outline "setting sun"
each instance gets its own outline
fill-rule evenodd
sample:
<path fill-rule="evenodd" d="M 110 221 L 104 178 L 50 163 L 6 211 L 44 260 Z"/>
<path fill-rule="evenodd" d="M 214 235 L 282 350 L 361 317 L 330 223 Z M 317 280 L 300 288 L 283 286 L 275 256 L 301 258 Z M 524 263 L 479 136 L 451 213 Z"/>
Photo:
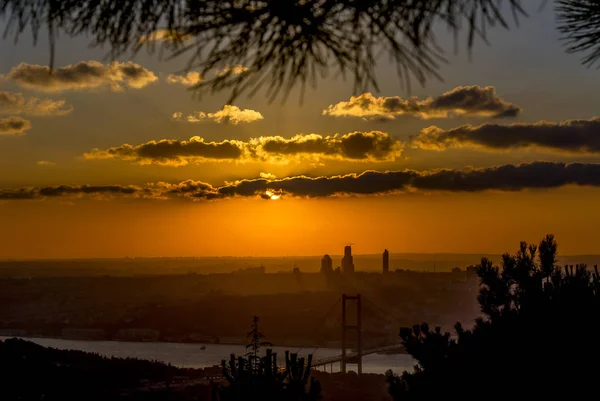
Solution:
<path fill-rule="evenodd" d="M 277 200 L 281 198 L 281 194 L 270 190 L 267 190 L 265 193 L 267 197 L 271 200 Z"/>

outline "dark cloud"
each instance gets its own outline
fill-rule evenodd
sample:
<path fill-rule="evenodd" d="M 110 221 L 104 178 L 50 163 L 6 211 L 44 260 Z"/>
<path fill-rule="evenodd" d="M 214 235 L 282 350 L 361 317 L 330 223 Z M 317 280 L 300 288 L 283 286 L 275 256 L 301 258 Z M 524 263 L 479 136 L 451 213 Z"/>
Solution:
<path fill-rule="evenodd" d="M 175 166 L 212 161 L 235 161 L 239 162 L 260 161 L 275 163 L 285 163 L 304 160 L 317 161 L 322 159 L 346 161 L 369 161 L 373 162 L 392 161 L 401 155 L 402 144 L 385 133 L 377 131 L 371 132 L 355 132 L 343 135 L 322 136 L 315 134 L 297 135 L 288 139 L 278 136 L 253 138 L 246 142 L 231 140 L 219 142 L 205 142 L 203 138 L 194 137 L 187 141 L 168 140 L 152 141 L 136 146 L 126 144 L 104 150 L 96 149 L 83 155 L 88 159 L 108 159 L 115 158 L 134 161 L 143 164 L 154 164 Z"/>
<path fill-rule="evenodd" d="M 201 162 L 209 160 L 218 161 L 229 161 L 240 160 L 244 157 L 246 144 L 240 141 L 205 142 L 203 138 L 197 137 L 192 137 L 189 141 L 167 140 L 152 141 L 136 146 L 126 144 L 118 147 L 115 147 L 104 150 L 95 149 L 83 156 L 88 159 L 108 159 L 115 158 L 134 161 L 144 164 L 153 164 L 175 166 L 180 166 L 188 164 L 190 162 Z"/>
<path fill-rule="evenodd" d="M 6 189 L 0 190 L 0 200 L 23 200 L 36 199 L 38 196 L 37 190 L 33 189 L 22 188 L 20 189 Z"/>
<path fill-rule="evenodd" d="M 520 123 L 507 125 L 485 124 L 479 126 L 465 125 L 448 130 L 444 130 L 434 126 L 422 130 L 419 135 L 411 140 L 411 146 L 422 149 L 443 150 L 450 147 L 476 148 L 491 151 L 500 151 L 516 149 L 536 148 L 563 153 L 595 154 L 600 153 L 600 117 L 586 120 L 569 120 L 557 123 L 543 121 L 532 124 L 524 124 Z"/>
<path fill-rule="evenodd" d="M 356 117 L 375 120 L 392 120 L 399 116 L 406 115 L 424 119 L 437 118 L 447 118 L 455 116 L 466 116 L 500 118 L 515 117 L 521 112 L 521 108 L 500 98 L 495 91 L 495 87 L 461 86 L 434 98 L 428 98 L 421 100 L 415 97 L 406 99 L 397 96 L 389 97 L 376 97 L 369 93 L 364 93 L 359 96 L 354 96 L 348 101 L 343 101 L 330 106 L 321 113 L 324 115 L 339 117 Z"/>
<path fill-rule="evenodd" d="M 100 195 L 104 194 L 113 195 L 132 195 L 140 191 L 140 187 L 130 186 L 122 186 L 114 185 L 96 186 L 90 185 L 74 186 L 62 185 L 60 186 L 39 188 L 38 192 L 39 196 L 46 197 L 53 197 L 67 195 Z"/>
<path fill-rule="evenodd" d="M 337 195 L 364 195 L 381 194 L 405 189 L 417 173 L 410 170 L 404 171 L 389 171 L 385 172 L 373 171 L 367 171 L 360 174 L 351 174 L 328 177 L 313 177 L 300 176 L 274 180 L 261 179 L 237 181 L 228 185 L 218 188 L 219 194 L 224 197 L 239 196 L 259 196 L 267 191 L 275 191 L 279 194 L 302 197 L 325 197 Z"/>
<path fill-rule="evenodd" d="M 393 161 L 402 154 L 402 145 L 399 141 L 392 138 L 386 133 L 378 131 L 371 132 L 354 132 L 343 135 L 324 136 L 316 134 L 297 135 L 289 139 L 278 136 L 270 137 L 261 137 L 250 141 L 251 149 L 259 158 L 267 161 L 281 159 L 286 160 L 292 158 L 313 158 L 317 160 L 323 158 L 350 161 Z"/>
<path fill-rule="evenodd" d="M 49 92 L 73 91 L 106 88 L 115 91 L 122 91 L 124 86 L 140 89 L 158 80 L 157 75 L 138 64 L 131 62 L 114 62 L 106 65 L 96 61 L 83 61 L 76 64 L 50 70 L 49 66 L 34 65 L 22 63 L 12 69 L 6 77 L 25 88 Z"/>
<path fill-rule="evenodd" d="M 150 189 L 133 186 L 107 185 L 83 185 L 77 186 L 61 185 L 59 186 L 49 186 L 38 188 L 33 187 L 29 188 L 11 189 L 0 190 L 0 200 L 17 200 L 38 199 L 62 197 L 95 196 L 145 196 L 150 195 Z"/>
<path fill-rule="evenodd" d="M 5 135 L 23 135 L 27 130 L 31 129 L 31 124 L 29 121 L 19 117 L 10 117 L 6 118 L 0 118 L 0 136 Z"/>
<path fill-rule="evenodd" d="M 460 171 L 456 170 L 442 170 L 427 174 L 420 174 L 414 178 L 411 184 L 414 188 L 422 190 L 468 192 L 474 192 L 490 190 L 511 191 L 518 191 L 528 189 L 545 189 L 556 188 L 568 185 L 589 186 L 600 186 L 600 164 L 534 162 L 515 165 L 509 165 Z"/>
<path fill-rule="evenodd" d="M 313 178 L 301 176 L 276 180 L 257 179 L 253 180 L 243 180 L 218 188 L 219 194 L 225 197 L 236 195 L 241 196 L 255 196 L 270 190 L 286 195 L 305 197 L 324 197 L 338 195 L 367 195 L 382 194 L 401 191 L 415 191 L 479 192 L 488 190 L 517 191 L 528 189 L 556 188 L 568 185 L 591 186 L 600 186 L 600 164 L 534 162 L 517 165 L 506 165 L 494 167 L 464 170 L 447 169 L 421 172 L 412 170 L 396 171 L 367 171 L 360 174 L 351 174 L 338 176 Z"/>
<path fill-rule="evenodd" d="M 448 169 L 427 171 L 404 170 L 400 171 L 366 171 L 362 173 L 325 177 L 315 177 L 299 176 L 280 179 L 246 179 L 227 183 L 220 187 L 198 181 L 188 180 L 175 184 L 160 182 L 143 187 L 131 186 L 62 186 L 0 190 L 0 200 L 42 199 L 49 197 L 77 197 L 81 196 L 104 197 L 120 197 L 165 200 L 171 199 L 210 200 L 237 197 L 253 197 L 269 199 L 276 199 L 287 196 L 313 198 L 338 196 L 379 195 L 403 192 L 478 192 L 494 190 L 499 191 L 518 191 L 530 189 L 551 189 L 570 185 L 600 187 L 600 164 L 534 162 L 521 164 L 461 170 Z"/>

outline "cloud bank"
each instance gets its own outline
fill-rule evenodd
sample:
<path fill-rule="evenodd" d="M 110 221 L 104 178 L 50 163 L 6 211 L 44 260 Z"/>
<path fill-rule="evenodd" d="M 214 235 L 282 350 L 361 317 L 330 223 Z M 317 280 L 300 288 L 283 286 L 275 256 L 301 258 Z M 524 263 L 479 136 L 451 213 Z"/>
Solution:
<path fill-rule="evenodd" d="M 35 65 L 22 63 L 12 69 L 6 77 L 24 88 L 47 92 L 53 92 L 76 91 L 98 89 L 108 89 L 112 91 L 122 91 L 124 87 L 140 89 L 158 80 L 155 74 L 138 64 L 131 62 L 114 62 L 106 65 L 96 61 L 83 61 L 73 65 L 69 65 L 51 70 L 48 66 Z"/>
<path fill-rule="evenodd" d="M 356 117 L 368 120 L 393 120 L 397 117 L 405 115 L 423 119 L 440 118 L 448 118 L 456 116 L 501 118 L 515 117 L 521 112 L 521 108 L 500 98 L 492 86 L 483 87 L 477 86 L 463 86 L 456 88 L 437 97 L 420 100 L 416 97 L 405 99 L 398 96 L 386 97 L 376 97 L 370 93 L 364 93 L 359 96 L 352 96 L 349 101 L 343 101 L 330 106 L 321 113 L 324 115 L 338 117 Z"/>
<path fill-rule="evenodd" d="M 530 189 L 549 189 L 572 185 L 595 187 L 600 187 L 600 164 L 535 162 L 516 165 L 505 165 L 493 167 L 462 170 L 449 169 L 426 171 L 405 170 L 399 171 L 366 171 L 362 173 L 323 177 L 298 176 L 279 179 L 261 178 L 229 182 L 219 188 L 204 182 L 189 180 L 174 184 L 170 183 L 160 182 L 143 186 L 60 186 L 36 188 L 0 189 L 0 200 L 38 199 L 62 197 L 117 197 L 164 200 L 172 199 L 209 200 L 237 197 L 253 197 L 273 199 L 273 196 L 312 198 L 347 196 L 381 195 L 405 192 L 463 192 L 473 193 L 493 190 L 502 191 L 520 191 Z"/>
<path fill-rule="evenodd" d="M 192 163 L 214 162 L 218 161 L 287 163 L 291 162 L 329 160 L 357 162 L 378 162 L 393 161 L 402 155 L 402 144 L 385 133 L 377 131 L 370 132 L 354 132 L 342 135 L 323 136 L 316 134 L 297 135 L 288 139 L 278 136 L 262 137 L 251 139 L 247 142 L 228 140 L 220 142 L 207 142 L 202 138 L 196 136 L 187 141 L 167 140 L 152 141 L 136 146 L 126 144 L 104 150 L 94 149 L 83 156 L 88 159 L 119 159 L 137 162 L 141 164 L 153 164 L 171 166 L 180 166 Z"/>
<path fill-rule="evenodd" d="M 26 98 L 20 93 L 15 93 L 3 91 L 0 91 L 0 114 L 20 114 L 34 116 L 64 116 L 69 114 L 73 111 L 73 107 L 67 104 L 65 100 L 41 99 L 37 97 L 30 97 Z"/>
<path fill-rule="evenodd" d="M 411 147 L 440 151 L 449 148 L 471 148 L 489 151 L 501 151 L 521 149 L 535 149 L 561 153 L 580 154 L 600 154 L 600 117 L 587 120 L 569 120 L 557 123 L 542 121 L 532 124 L 512 124 L 508 125 L 486 124 L 477 126 L 465 125 L 448 130 L 444 130 L 434 126 L 424 129 L 415 137 L 411 141 Z"/>
<path fill-rule="evenodd" d="M 32 126 L 30 122 L 20 117 L 11 116 L 7 118 L 0 118 L 0 136 L 6 136 L 10 135 L 13 136 L 22 135 L 26 133 Z"/>
<path fill-rule="evenodd" d="M 260 112 L 249 109 L 240 109 L 239 107 L 231 105 L 225 105 L 222 110 L 217 111 L 213 113 L 207 113 L 199 111 L 191 114 L 185 117 L 182 112 L 174 112 L 171 118 L 176 121 L 186 121 L 190 123 L 196 123 L 208 120 L 211 120 L 217 123 L 231 124 L 236 125 L 242 123 L 251 123 L 265 119 Z"/>

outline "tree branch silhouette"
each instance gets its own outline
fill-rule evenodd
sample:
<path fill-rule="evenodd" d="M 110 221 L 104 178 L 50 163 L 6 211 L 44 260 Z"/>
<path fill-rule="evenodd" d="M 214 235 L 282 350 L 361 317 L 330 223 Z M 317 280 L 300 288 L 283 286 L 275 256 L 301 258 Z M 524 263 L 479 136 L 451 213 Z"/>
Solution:
<path fill-rule="evenodd" d="M 557 14 L 558 29 L 567 48 L 567 53 L 586 53 L 582 58 L 582 63 L 587 66 L 593 66 L 600 58 L 600 2 L 591 0 L 562 0 L 557 2 L 556 10 Z"/>
<path fill-rule="evenodd" d="M 285 98 L 294 85 L 316 85 L 318 79 L 326 77 L 332 66 L 342 76 L 352 75 L 355 91 L 377 90 L 376 61 L 381 54 L 387 53 L 396 66 L 401 81 L 409 88 L 412 77 L 422 84 L 430 77 L 441 78 L 437 70 L 444 61 L 442 49 L 437 45 L 433 31 L 434 24 L 443 23 L 455 34 L 464 26 L 468 31 L 468 46 L 472 47 L 475 36 L 486 38 L 486 27 L 496 25 L 509 27 L 501 7 L 502 1 L 492 0 L 307 0 L 282 1 L 276 0 L 45 0 L 34 1 L 0 0 L 0 16 L 7 16 L 5 36 L 14 33 L 16 40 L 25 29 L 30 28 L 36 42 L 41 29 L 47 29 L 52 44 L 59 33 L 71 36 L 86 35 L 92 37 L 94 46 L 109 45 L 112 59 L 127 52 L 135 53 L 145 47 L 150 53 L 157 49 L 156 41 L 148 40 L 158 28 L 168 30 L 170 39 L 158 45 L 160 52 L 170 58 L 189 54 L 188 69 L 197 68 L 205 75 L 209 71 L 229 65 L 243 64 L 249 69 L 240 74 L 220 74 L 193 87 L 198 92 L 231 90 L 231 101 L 243 93 L 253 94 L 262 87 L 267 87 L 267 96 L 273 101 L 282 91 Z M 525 14 L 521 0 L 506 0 L 515 16 Z"/>
<path fill-rule="evenodd" d="M 434 34 L 434 27 L 446 26 L 455 39 L 460 31 L 466 31 L 468 49 L 472 48 L 476 36 L 486 41 L 488 27 L 500 26 L 508 29 L 510 16 L 518 24 L 518 16 L 526 16 L 524 0 L 212 0 L 0 0 L 0 16 L 7 18 L 5 36 L 15 34 L 15 41 L 24 30 L 30 29 L 36 42 L 41 30 L 47 30 L 53 55 L 55 38 L 60 34 L 71 36 L 85 35 L 91 37 L 93 46 L 110 46 L 109 57 L 115 58 L 126 53 L 135 54 L 143 48 L 170 58 L 188 55 L 187 69 L 197 68 L 206 78 L 208 72 L 239 64 L 248 68 L 244 72 L 217 74 L 190 89 L 202 94 L 226 90 L 231 91 L 230 103 L 244 92 L 251 96 L 264 87 L 270 102 L 282 94 L 284 100 L 295 85 L 300 84 L 303 95 L 306 84 L 316 86 L 319 80 L 334 74 L 353 78 L 355 92 L 379 89 L 376 68 L 377 62 L 383 54 L 390 58 L 404 87 L 409 90 L 412 79 L 422 85 L 430 78 L 441 79 L 439 68 L 446 60 Z M 591 66 L 600 56 L 600 3 L 588 0 L 557 0 L 556 13 L 568 52 L 587 52 L 582 63 Z M 148 40 L 159 28 L 165 31 L 169 40 Z"/>

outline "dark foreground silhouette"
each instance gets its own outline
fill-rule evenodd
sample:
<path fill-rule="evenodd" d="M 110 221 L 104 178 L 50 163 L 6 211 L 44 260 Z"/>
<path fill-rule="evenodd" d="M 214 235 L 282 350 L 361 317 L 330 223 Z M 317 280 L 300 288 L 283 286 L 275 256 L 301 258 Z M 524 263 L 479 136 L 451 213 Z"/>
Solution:
<path fill-rule="evenodd" d="M 163 386 L 176 377 L 194 378 L 202 374 L 202 370 L 182 369 L 158 362 L 127 358 L 109 358 L 81 351 L 61 350 L 45 347 L 19 339 L 9 339 L 0 342 L 0 399 L 4 401 L 56 401 L 84 400 L 88 401 L 129 400 L 181 400 L 188 399 L 183 394 L 179 395 Z M 162 383 L 162 390 L 154 391 L 138 391 L 147 383 Z"/>
<path fill-rule="evenodd" d="M 427 324 L 402 329 L 400 334 L 408 351 L 419 363 L 412 374 L 406 372 L 400 377 L 388 374 L 391 395 L 397 400 L 452 399 L 504 399 L 529 397 L 533 399 L 582 399 L 598 395 L 596 382 L 599 372 L 600 343 L 597 338 L 600 322 L 600 279 L 596 266 L 593 273 L 585 265 L 565 266 L 563 271 L 556 264 L 557 245 L 552 235 L 547 235 L 537 247 L 522 242 L 516 255 L 503 255 L 501 267 L 497 267 L 484 257 L 476 271 L 482 283 L 478 299 L 485 318 L 479 319 L 472 330 L 464 330 L 460 324 L 456 324 L 456 336 L 441 332 L 438 328 L 431 330 Z"/>
<path fill-rule="evenodd" d="M 595 383 L 599 373 L 600 343 L 597 338 L 600 316 L 600 276 L 595 266 L 593 272 L 584 265 L 560 267 L 556 265 L 557 243 L 549 234 L 536 247 L 523 242 L 515 255 L 504 254 L 500 268 L 484 258 L 476 269 L 481 285 L 478 300 L 485 317 L 477 320 L 473 329 L 467 330 L 457 323 L 455 336 L 424 324 L 402 329 L 400 334 L 407 350 L 419 363 L 414 372 L 395 376 L 389 371 L 387 378 L 390 395 L 396 400 L 473 399 L 589 399 L 597 394 Z M 255 318 L 249 337 L 248 353 L 223 362 L 219 373 L 224 377 L 215 381 L 195 370 L 181 369 L 155 362 L 104 357 L 77 351 L 54 350 L 16 339 L 0 342 L 0 395 L 2 400 L 126 400 L 130 401 L 167 400 L 210 400 L 317 401 L 325 395 L 327 400 L 379 400 L 383 397 L 376 390 L 384 387 L 377 377 L 336 374 L 311 373 L 311 358 L 303 359 L 287 352 L 285 367 L 277 365 L 276 355 L 268 350 L 264 356 L 258 350 L 268 345 L 258 327 L 258 318 Z M 183 386 L 177 385 L 177 377 L 187 377 Z"/>
<path fill-rule="evenodd" d="M 216 394 L 215 400 L 229 401 L 244 400 L 279 401 L 316 401 L 321 399 L 321 387 L 319 382 L 311 376 L 311 368 L 312 354 L 306 360 L 286 351 L 285 358 L 285 366 L 281 367 L 277 365 L 277 354 L 273 353 L 271 349 L 267 349 L 264 357 L 259 355 L 260 347 L 272 345 L 264 340 L 264 336 L 259 330 L 259 318 L 254 316 L 252 328 L 248 335 L 249 342 L 246 347 L 249 352 L 244 356 L 236 357 L 233 353 L 228 361 L 222 361 L 223 374 L 228 381 L 228 385 L 220 388 Z"/>

